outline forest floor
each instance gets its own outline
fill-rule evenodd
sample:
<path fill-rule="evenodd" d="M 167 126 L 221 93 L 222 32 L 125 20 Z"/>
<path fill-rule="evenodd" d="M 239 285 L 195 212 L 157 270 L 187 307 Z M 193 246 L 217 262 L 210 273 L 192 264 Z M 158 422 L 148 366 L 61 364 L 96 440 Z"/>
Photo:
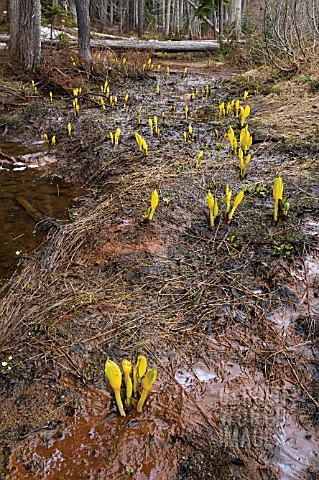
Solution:
<path fill-rule="evenodd" d="M 4 139 L 30 143 L 40 141 L 45 133 L 56 136 L 56 146 L 49 146 L 45 156 L 55 158 L 58 172 L 67 179 L 85 184 L 88 192 L 84 203 L 67 225 L 49 230 L 47 246 L 23 257 L 23 264 L 2 289 L 0 308 L 0 461 L 0 479 L 202 479 L 317 479 L 319 472 L 318 443 L 318 404 L 319 167 L 319 93 L 307 76 L 281 81 L 265 69 L 241 73 L 202 55 L 155 56 L 153 71 L 141 73 L 143 56 L 130 53 L 111 63 L 108 80 L 111 94 L 117 96 L 117 104 L 110 107 L 107 92 L 101 93 L 105 76 L 98 83 L 75 74 L 76 69 L 47 68 L 45 78 L 35 79 L 39 90 L 34 94 L 30 83 L 2 79 L 2 123 L 7 125 Z M 113 393 L 103 371 L 107 357 L 119 363 L 126 358 L 135 363 L 138 355 L 145 354 L 149 365 L 158 367 L 158 377 L 141 413 L 137 413 L 135 398 L 123 418 L 118 414 Z M 254 139 L 246 178 L 240 179 L 237 157 L 230 152 L 227 132 L 230 124 L 239 137 L 238 119 L 234 115 L 218 116 L 219 104 L 236 99 L 252 108 L 247 123 Z M 276 224 L 273 220 L 273 182 L 279 175 L 283 178 L 284 194 L 290 205 L 288 215 Z M 229 224 L 224 221 L 226 183 L 235 196 L 244 188 L 244 198 Z M 211 230 L 205 197 L 209 188 L 219 202 L 219 214 Z M 159 203 L 152 222 L 143 219 L 155 187 L 159 193 Z M 148 156 L 140 154 L 134 135 L 137 130 L 148 144 Z M 72 89 L 81 86 L 79 115 L 75 116 Z M 157 116 L 161 134 L 151 136 L 148 118 Z M 112 145 L 109 133 L 120 129 L 119 146 Z M 72 128 L 70 137 L 66 128 L 70 121 Z M 250 93 L 244 102 L 244 90 Z M 186 120 L 185 105 L 190 109 Z M 140 108 L 140 125 L 136 119 Z M 99 97 L 105 99 L 105 110 Z"/>

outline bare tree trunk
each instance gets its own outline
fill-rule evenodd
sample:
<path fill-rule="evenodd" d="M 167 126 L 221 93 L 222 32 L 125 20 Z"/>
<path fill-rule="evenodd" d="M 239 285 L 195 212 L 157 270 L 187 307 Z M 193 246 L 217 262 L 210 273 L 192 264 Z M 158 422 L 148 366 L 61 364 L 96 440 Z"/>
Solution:
<path fill-rule="evenodd" d="M 221 35 L 223 34 L 224 26 L 224 9 L 223 2 L 222 0 L 218 0 L 218 9 L 219 27 L 219 34 Z"/>
<path fill-rule="evenodd" d="M 145 5 L 144 0 L 138 0 L 138 34 L 139 36 L 143 36 L 144 34 L 144 9 Z"/>
<path fill-rule="evenodd" d="M 18 56 L 19 54 L 18 42 L 19 40 L 19 28 L 20 6 L 20 0 L 11 0 L 10 7 L 10 52 L 12 56 Z"/>
<path fill-rule="evenodd" d="M 90 46 L 90 27 L 89 4 L 89 0 L 75 0 L 76 12 L 77 12 L 78 34 L 78 42 L 79 58 L 81 63 L 84 68 L 91 69 L 93 61 Z"/>
<path fill-rule="evenodd" d="M 119 33 L 122 34 L 123 30 L 123 0 L 119 0 L 118 4 L 119 16 Z"/>
<path fill-rule="evenodd" d="M 169 37 L 170 31 L 170 22 L 171 6 L 172 0 L 167 0 L 166 10 L 165 19 L 164 35 L 167 39 Z"/>
<path fill-rule="evenodd" d="M 134 26 L 134 0 L 128 0 L 128 28 L 129 30 L 133 30 Z"/>
<path fill-rule="evenodd" d="M 242 31 L 241 25 L 242 19 L 242 0 L 231 0 L 231 2 L 229 12 L 229 24 L 232 25 L 235 38 L 237 39 L 241 37 Z"/>
<path fill-rule="evenodd" d="M 75 0 L 67 0 L 68 9 L 72 17 L 77 21 L 77 16 L 76 11 Z"/>
<path fill-rule="evenodd" d="M 12 0 L 11 5 L 10 44 L 10 51 L 13 56 L 18 57 L 24 70 L 29 71 L 34 71 L 39 67 L 41 59 L 41 7 L 40 0 Z"/>
<path fill-rule="evenodd" d="M 107 0 L 102 0 L 101 5 L 100 20 L 103 28 L 103 32 L 106 27 L 107 21 Z"/>

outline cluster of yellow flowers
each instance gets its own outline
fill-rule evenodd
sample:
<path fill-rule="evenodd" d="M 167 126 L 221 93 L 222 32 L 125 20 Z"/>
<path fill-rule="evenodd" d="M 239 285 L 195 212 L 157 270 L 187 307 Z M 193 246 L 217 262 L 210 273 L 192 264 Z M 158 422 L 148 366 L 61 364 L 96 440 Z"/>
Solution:
<path fill-rule="evenodd" d="M 227 223 L 231 220 L 235 211 L 243 199 L 244 195 L 244 191 L 239 192 L 235 199 L 234 203 L 232 208 L 230 208 L 230 204 L 232 195 L 232 193 L 227 183 L 225 192 L 226 194 L 226 204 L 225 219 Z M 210 216 L 210 227 L 214 227 L 215 220 L 218 214 L 218 207 L 217 198 L 214 198 L 209 189 L 206 198 L 206 202 L 209 210 Z"/>
<path fill-rule="evenodd" d="M 137 405 L 137 412 L 141 413 L 144 404 L 148 394 L 154 384 L 157 374 L 157 368 L 155 367 L 147 371 L 147 361 L 144 355 L 139 355 L 136 366 L 132 369 L 132 362 L 128 360 L 122 360 L 122 368 L 124 376 L 125 392 L 125 405 L 130 408 L 132 395 L 136 398 L 139 388 L 139 383 L 141 383 L 142 389 Z M 124 417 L 126 416 L 121 395 L 122 377 L 122 373 L 118 365 L 112 360 L 108 359 L 105 364 L 105 373 L 111 386 L 114 390 L 116 401 L 120 415 Z M 133 381 L 131 377 L 131 372 L 133 375 Z"/>

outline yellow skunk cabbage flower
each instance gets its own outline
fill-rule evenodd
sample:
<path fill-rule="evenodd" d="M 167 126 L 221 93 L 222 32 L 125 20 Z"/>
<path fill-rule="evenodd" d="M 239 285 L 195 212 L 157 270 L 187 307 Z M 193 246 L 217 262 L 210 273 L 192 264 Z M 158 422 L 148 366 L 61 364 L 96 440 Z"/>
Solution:
<path fill-rule="evenodd" d="M 130 400 L 132 396 L 132 392 L 133 388 L 131 379 L 130 374 L 132 370 L 132 363 L 128 360 L 122 360 L 122 367 L 124 375 L 124 380 L 126 387 L 126 398 L 127 406 L 130 406 Z"/>
<path fill-rule="evenodd" d="M 142 152 L 142 146 L 141 137 L 138 133 L 137 131 L 135 134 L 135 138 L 141 152 Z"/>
<path fill-rule="evenodd" d="M 202 157 L 204 153 L 205 152 L 201 150 L 198 154 L 197 157 L 196 166 L 198 166 L 199 162 Z"/>
<path fill-rule="evenodd" d="M 114 362 L 108 359 L 106 362 L 105 367 L 105 373 L 114 391 L 117 405 L 121 416 L 125 417 L 126 416 L 124 410 L 121 398 L 120 392 L 122 380 L 122 375 L 120 370 L 117 364 Z"/>
<path fill-rule="evenodd" d="M 139 355 L 138 358 L 136 366 L 137 371 L 137 375 L 140 380 L 143 376 L 144 376 L 147 369 L 147 361 L 144 355 Z M 155 202 L 156 204 L 156 194 L 154 197 Z M 153 192 L 152 194 L 152 200 L 153 198 Z M 155 189 L 154 192 L 156 191 Z"/>
<path fill-rule="evenodd" d="M 227 134 L 233 154 L 236 154 L 237 152 L 237 139 L 236 139 L 234 131 L 232 127 L 230 126 L 228 130 Z"/>
<path fill-rule="evenodd" d="M 225 108 L 225 103 L 223 102 L 219 105 L 218 109 L 219 107 L 219 111 L 218 115 L 221 116 L 225 116 L 226 113 Z"/>
<path fill-rule="evenodd" d="M 233 140 L 232 146 L 232 150 L 233 154 L 236 154 L 238 149 L 238 143 L 236 137 L 234 137 Z"/>
<path fill-rule="evenodd" d="M 217 217 L 218 213 L 218 204 L 217 199 L 216 200 L 215 198 L 213 211 L 214 219 Z"/>
<path fill-rule="evenodd" d="M 158 64 L 157 68 L 158 72 L 161 70 L 161 64 Z"/>
<path fill-rule="evenodd" d="M 159 96 L 160 92 L 160 88 L 158 84 L 156 86 L 156 94 L 158 94 Z"/>
<path fill-rule="evenodd" d="M 250 148 L 252 144 L 252 137 L 248 129 L 248 125 L 246 125 L 246 127 L 241 130 L 240 135 L 240 145 L 245 154 L 247 153 Z"/>
<path fill-rule="evenodd" d="M 152 191 L 151 202 L 151 208 L 149 213 L 148 216 L 149 221 L 152 221 L 155 211 L 158 205 L 159 199 L 157 190 L 156 189 Z M 137 368 L 137 372 L 140 379 L 144 374 L 146 370 L 146 360 L 144 356 L 140 355 L 138 358 Z M 140 373 L 144 372 L 143 373 L 143 374 Z"/>
<path fill-rule="evenodd" d="M 229 213 L 230 209 L 230 205 L 232 194 L 231 190 L 230 189 L 228 184 L 226 184 L 225 194 L 226 198 L 226 213 Z"/>
<path fill-rule="evenodd" d="M 72 127 L 71 128 L 71 123 L 68 123 L 67 128 L 69 137 L 71 135 L 71 131 Z"/>
<path fill-rule="evenodd" d="M 170 74 L 170 69 L 168 65 L 165 70 L 165 74 L 168 75 Z"/>
<path fill-rule="evenodd" d="M 157 373 L 157 369 L 158 368 L 154 367 L 148 371 L 145 376 L 142 383 L 143 390 L 137 406 L 137 412 L 140 413 L 142 412 L 142 409 L 145 402 L 146 398 L 154 383 L 156 379 Z"/>
<path fill-rule="evenodd" d="M 150 129 L 151 136 L 153 136 L 153 122 L 151 118 L 149 118 L 148 121 Z"/>
<path fill-rule="evenodd" d="M 53 146 L 56 145 L 56 136 L 54 136 L 56 135 L 52 136 L 51 141 L 51 143 Z"/>
<path fill-rule="evenodd" d="M 188 119 L 189 108 L 186 104 L 185 109 L 185 118 Z"/>
<path fill-rule="evenodd" d="M 141 140 L 142 152 L 145 154 L 143 155 L 148 155 L 148 147 L 144 138 L 142 137 L 141 136 Z"/>
<path fill-rule="evenodd" d="M 227 134 L 230 144 L 232 144 L 233 139 L 235 135 L 234 132 L 233 128 L 230 126 L 228 130 Z"/>
<path fill-rule="evenodd" d="M 49 143 L 49 139 L 47 134 L 45 132 L 43 136 L 44 137 L 44 141 L 47 143 Z"/>
<path fill-rule="evenodd" d="M 237 208 L 243 199 L 244 195 L 244 191 L 242 190 L 243 191 L 239 192 L 235 199 L 233 206 L 230 212 L 229 213 L 228 218 L 229 222 L 231 220 L 234 213 Z"/>
<path fill-rule="evenodd" d="M 226 110 L 226 114 L 227 116 L 231 115 L 233 107 L 233 106 L 232 102 L 228 102 L 227 105 Z"/>
<path fill-rule="evenodd" d="M 137 375 L 137 369 L 136 365 L 133 369 L 133 391 L 134 397 L 136 396 L 138 380 Z"/>
<path fill-rule="evenodd" d="M 250 162 L 251 158 L 251 154 L 248 154 L 245 158 L 245 163 L 247 167 Z"/>
<path fill-rule="evenodd" d="M 186 77 L 187 75 L 188 70 L 186 66 L 184 69 L 183 76 Z"/>
<path fill-rule="evenodd" d="M 248 97 L 249 92 L 248 91 L 244 91 L 244 95 L 243 96 L 245 102 Z"/>
<path fill-rule="evenodd" d="M 208 192 L 206 196 L 206 202 L 209 210 L 210 216 L 210 227 L 214 227 L 215 218 L 217 217 L 218 213 L 218 207 L 217 200 L 215 200 L 209 189 Z"/>
<path fill-rule="evenodd" d="M 241 107 L 240 106 L 240 111 L 239 115 L 240 119 L 240 125 L 243 126 L 246 121 L 247 118 L 250 114 L 250 107 L 248 104 L 245 108 Z"/>
<path fill-rule="evenodd" d="M 112 132 L 109 133 L 112 144 L 114 145 L 114 136 Z"/>
<path fill-rule="evenodd" d="M 51 91 L 49 93 L 50 98 L 50 102 L 54 101 L 53 100 L 53 95 Z"/>
<path fill-rule="evenodd" d="M 238 117 L 240 109 L 240 101 L 238 100 L 236 100 L 235 105 L 235 116 Z"/>
<path fill-rule="evenodd" d="M 274 221 L 277 222 L 278 218 L 278 211 L 279 201 L 281 202 L 283 198 L 283 190 L 284 190 L 282 178 L 280 176 L 278 177 L 277 177 L 274 183 L 273 191 L 274 205 Z"/>
<path fill-rule="evenodd" d="M 148 148 L 146 143 L 143 137 L 136 132 L 135 134 L 135 138 L 140 150 L 144 155 L 148 155 Z"/>
<path fill-rule="evenodd" d="M 187 133 L 185 130 L 183 133 L 183 137 L 185 142 L 187 141 Z"/>
<path fill-rule="evenodd" d="M 239 166 L 241 177 L 242 178 L 244 178 L 246 173 L 246 167 L 244 161 L 244 156 L 243 151 L 241 147 L 239 147 L 238 150 Z"/>
<path fill-rule="evenodd" d="M 117 145 L 118 145 L 120 135 L 121 131 L 118 127 L 114 135 L 114 144 Z"/>
<path fill-rule="evenodd" d="M 154 116 L 153 122 L 154 124 L 155 133 L 158 135 L 159 135 L 158 120 L 157 116 Z"/>
<path fill-rule="evenodd" d="M 188 125 L 188 130 L 189 134 L 191 137 L 192 139 L 193 137 L 193 129 L 191 124 Z"/>

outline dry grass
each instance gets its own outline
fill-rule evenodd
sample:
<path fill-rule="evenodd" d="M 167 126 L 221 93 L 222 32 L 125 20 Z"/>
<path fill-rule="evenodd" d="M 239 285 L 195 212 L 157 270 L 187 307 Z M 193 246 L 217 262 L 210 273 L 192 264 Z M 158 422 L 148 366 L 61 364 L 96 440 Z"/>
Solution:
<path fill-rule="evenodd" d="M 316 252 L 314 238 L 303 230 L 310 216 L 317 223 L 319 214 L 314 205 L 318 189 L 318 160 L 278 153 L 278 146 L 266 142 L 256 145 L 246 181 L 239 181 L 237 162 L 228 152 L 227 140 L 214 140 L 214 118 L 207 108 L 212 102 L 217 107 L 219 98 L 200 99 L 192 107 L 192 123 L 197 136 L 197 143 L 183 144 L 182 133 L 187 124 L 180 114 L 171 114 L 160 138 L 148 138 L 150 153 L 147 158 L 138 155 L 131 127 L 141 93 L 133 89 L 131 110 L 121 118 L 124 126 L 121 146 L 116 150 L 95 140 L 94 117 L 85 112 L 79 123 L 90 127 L 89 144 L 77 147 L 77 170 L 91 162 L 91 168 L 86 174 L 91 190 L 99 190 L 98 201 L 92 200 L 79 219 L 58 231 L 50 233 L 48 246 L 25 261 L 24 269 L 4 286 L 0 308 L 2 353 L 13 355 L 16 365 L 22 361 L 27 371 L 36 363 L 39 367 L 50 364 L 57 375 L 72 374 L 86 384 L 102 382 L 103 362 L 108 355 L 113 358 L 134 357 L 138 351 L 152 357 L 167 381 L 176 381 L 175 373 L 181 366 L 193 371 L 197 388 L 202 388 L 193 366 L 200 360 L 210 369 L 231 359 L 264 382 L 266 390 L 282 388 L 285 382 L 296 387 L 296 403 L 304 395 L 318 408 L 314 384 L 309 377 L 308 363 L 314 359 L 304 355 L 315 342 L 314 337 L 301 340 L 292 323 L 283 331 L 278 320 L 284 311 L 293 318 L 296 307 L 300 315 L 313 316 L 313 303 L 306 293 L 314 287 L 306 276 L 302 263 L 308 252 Z M 221 213 L 216 230 L 209 230 L 205 200 L 208 187 L 220 198 L 220 213 L 224 207 L 224 190 L 227 182 L 236 194 L 243 186 L 246 190 L 245 199 L 229 225 L 224 224 Z M 284 177 L 285 191 L 291 203 L 291 212 L 286 223 L 274 226 L 272 222 L 272 184 L 278 173 Z M 143 214 L 147 207 L 153 187 L 159 188 L 161 201 L 152 224 L 143 222 Z M 208 424 L 218 430 L 221 418 L 212 418 L 196 399 L 196 393 L 186 392 Z M 155 93 L 144 117 L 144 132 L 148 116 L 168 107 L 164 98 L 155 101 Z M 293 245 L 293 258 L 274 257 L 274 245 Z M 203 145 L 208 147 L 199 167 L 195 168 L 196 154 Z M 166 96 L 177 90 L 169 78 L 162 88 Z M 252 103 L 266 115 L 265 99 L 257 97 Z M 103 120 L 103 129 L 110 130 L 114 119 L 111 114 Z M 180 102 L 179 93 L 175 93 L 174 102 Z M 265 197 L 260 195 L 259 186 L 264 188 Z M 227 121 L 219 130 L 227 129 Z"/>

